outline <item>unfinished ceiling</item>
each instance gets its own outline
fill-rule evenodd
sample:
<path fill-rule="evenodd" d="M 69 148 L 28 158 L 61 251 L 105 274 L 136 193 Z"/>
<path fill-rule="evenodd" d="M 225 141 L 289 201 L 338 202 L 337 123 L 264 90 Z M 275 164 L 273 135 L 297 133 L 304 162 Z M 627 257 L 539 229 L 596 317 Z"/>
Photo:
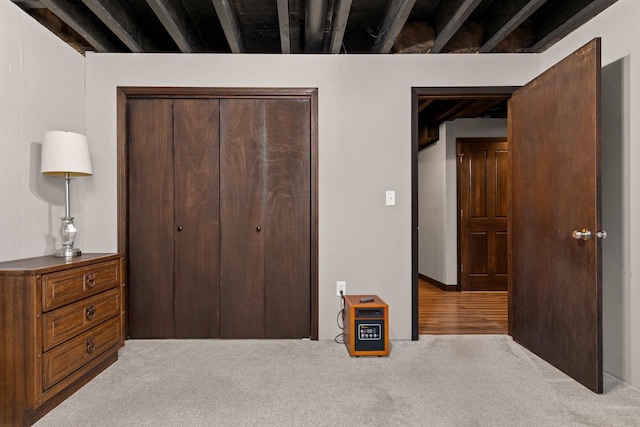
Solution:
<path fill-rule="evenodd" d="M 119 52 L 303 53 L 361 54 L 366 53 L 441 53 L 542 52 L 615 2 L 617 0 L 11 0 L 78 51 Z"/>

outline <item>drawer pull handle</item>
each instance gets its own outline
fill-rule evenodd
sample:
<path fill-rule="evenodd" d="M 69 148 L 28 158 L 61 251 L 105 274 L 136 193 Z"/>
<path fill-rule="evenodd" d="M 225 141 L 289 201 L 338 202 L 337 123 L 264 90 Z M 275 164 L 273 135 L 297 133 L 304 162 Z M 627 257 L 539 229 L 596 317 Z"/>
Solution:
<path fill-rule="evenodd" d="M 85 274 L 84 279 L 85 279 L 85 283 L 88 288 L 92 288 L 95 286 L 96 282 L 96 276 L 94 272 L 90 272 L 92 273 Z"/>
<path fill-rule="evenodd" d="M 87 354 L 91 354 L 96 349 L 95 338 L 91 337 L 86 340 L 86 352 Z"/>
<path fill-rule="evenodd" d="M 87 307 L 86 312 L 86 318 L 87 320 L 91 320 L 95 318 L 96 314 L 96 308 L 94 305 L 90 305 L 92 306 Z"/>

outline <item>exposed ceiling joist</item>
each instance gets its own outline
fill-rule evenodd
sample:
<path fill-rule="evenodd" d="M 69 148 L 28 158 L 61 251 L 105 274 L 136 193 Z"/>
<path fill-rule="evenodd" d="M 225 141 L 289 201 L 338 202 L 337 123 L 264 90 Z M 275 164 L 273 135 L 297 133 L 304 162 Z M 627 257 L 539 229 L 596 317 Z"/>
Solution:
<path fill-rule="evenodd" d="M 449 2 L 441 2 L 436 11 L 436 38 L 432 47 L 430 53 L 440 53 L 442 50 L 468 18 L 482 0 L 457 0 Z"/>
<path fill-rule="evenodd" d="M 153 40 L 144 33 L 143 26 L 139 23 L 135 13 L 127 2 L 114 2 L 111 0 L 81 0 L 132 52 L 151 52 L 158 51 L 158 48 Z"/>
<path fill-rule="evenodd" d="M 350 11 L 352 3 L 352 0 L 336 0 L 335 6 L 335 13 L 332 28 L 330 46 L 330 53 L 335 54 L 339 54 L 341 50 L 342 45 Z"/>
<path fill-rule="evenodd" d="M 505 99 L 498 99 L 493 98 L 489 99 L 478 99 L 458 111 L 452 119 L 461 118 L 473 118 L 482 117 L 488 111 L 502 103 L 505 102 Z"/>
<path fill-rule="evenodd" d="M 554 44 L 558 41 L 617 1 L 618 0 L 570 0 L 559 6 L 556 2 L 549 2 L 541 9 L 558 9 L 555 13 L 550 11 L 552 19 L 547 19 L 541 22 L 537 30 L 538 38 L 535 44 L 524 51 L 526 52 L 542 52 Z"/>
<path fill-rule="evenodd" d="M 238 22 L 237 13 L 232 3 L 228 0 L 212 0 L 215 9 L 221 24 L 232 53 L 242 53 L 247 51 L 241 28 Z"/>
<path fill-rule="evenodd" d="M 310 52 L 340 54 L 389 53 L 393 50 L 397 53 L 541 52 L 617 1 L 614 0 L 338 0 L 43 0 L 10 0 L 79 52 L 144 52 L 295 53 Z"/>
<path fill-rule="evenodd" d="M 516 0 L 505 3 L 503 2 L 493 2 L 486 14 L 488 17 L 484 22 L 485 26 L 484 31 L 484 42 L 479 51 L 481 53 L 491 52 L 501 41 L 511 33 L 535 12 L 535 11 L 548 0 Z"/>
<path fill-rule="evenodd" d="M 289 7 L 288 0 L 277 0 L 277 7 L 279 26 L 281 49 L 282 54 L 291 54 L 290 30 Z"/>
<path fill-rule="evenodd" d="M 325 24 L 327 12 L 328 0 L 306 0 L 305 5 L 305 52 L 310 53 L 321 53 L 323 46 Z"/>
<path fill-rule="evenodd" d="M 41 0 L 40 2 L 59 18 L 88 41 L 97 52 L 111 52 L 121 50 L 115 42 L 111 40 L 107 34 L 100 30 L 101 24 L 97 18 L 74 0 Z"/>
<path fill-rule="evenodd" d="M 440 123 L 446 121 L 454 120 L 456 118 L 460 117 L 459 114 L 460 112 L 474 104 L 475 100 L 471 99 L 461 100 L 449 108 L 439 114 L 435 115 L 430 120 L 435 123 Z"/>
<path fill-rule="evenodd" d="M 430 98 L 420 102 L 418 109 L 418 113 L 422 112 L 425 108 L 431 104 L 435 99 L 434 98 Z"/>
<path fill-rule="evenodd" d="M 40 8 L 46 7 L 40 1 L 36 0 L 14 0 L 14 3 L 25 9 Z"/>
<path fill-rule="evenodd" d="M 204 50 L 203 44 L 194 26 L 183 5 L 180 1 L 170 0 L 146 0 L 146 1 L 165 28 L 180 50 L 184 53 L 200 52 Z"/>
<path fill-rule="evenodd" d="M 37 21 L 45 27 L 56 34 L 59 38 L 79 52 L 81 53 L 95 50 L 88 41 L 74 30 L 51 11 L 38 2 L 38 7 L 29 8 L 28 13 Z"/>
<path fill-rule="evenodd" d="M 416 0 L 393 0 L 388 4 L 380 25 L 375 36 L 371 53 L 380 53 L 385 54 L 390 52 L 394 43 L 407 20 L 415 4 Z"/>

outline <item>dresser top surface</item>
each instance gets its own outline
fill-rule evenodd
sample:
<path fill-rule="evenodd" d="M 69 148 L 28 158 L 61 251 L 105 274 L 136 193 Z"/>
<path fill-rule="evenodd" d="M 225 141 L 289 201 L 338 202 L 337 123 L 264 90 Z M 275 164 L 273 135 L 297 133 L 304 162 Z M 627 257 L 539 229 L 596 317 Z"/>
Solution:
<path fill-rule="evenodd" d="M 29 258 L 0 262 L 0 275 L 15 274 L 26 274 L 38 272 L 45 272 L 49 270 L 56 270 L 77 267 L 99 261 L 107 261 L 121 257 L 123 255 L 112 253 L 86 253 L 81 255 L 73 257 L 66 257 L 45 256 Z"/>

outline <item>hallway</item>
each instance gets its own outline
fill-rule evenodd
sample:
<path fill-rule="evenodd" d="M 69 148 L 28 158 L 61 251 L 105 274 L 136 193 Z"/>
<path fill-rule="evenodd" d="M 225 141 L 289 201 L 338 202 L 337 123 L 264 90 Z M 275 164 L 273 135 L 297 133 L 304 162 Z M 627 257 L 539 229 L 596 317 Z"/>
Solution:
<path fill-rule="evenodd" d="M 456 292 L 444 291 L 419 278 L 419 334 L 507 334 L 508 326 L 508 295 L 506 291 L 482 291 Z"/>

